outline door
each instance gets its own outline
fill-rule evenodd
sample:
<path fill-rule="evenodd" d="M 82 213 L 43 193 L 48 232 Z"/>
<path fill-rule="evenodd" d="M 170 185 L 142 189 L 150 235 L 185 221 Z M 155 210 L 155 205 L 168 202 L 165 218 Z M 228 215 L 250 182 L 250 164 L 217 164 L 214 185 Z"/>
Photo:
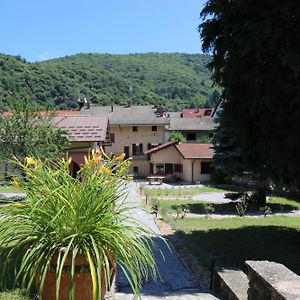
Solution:
<path fill-rule="evenodd" d="M 129 146 L 124 146 L 125 159 L 128 159 L 129 157 Z"/>

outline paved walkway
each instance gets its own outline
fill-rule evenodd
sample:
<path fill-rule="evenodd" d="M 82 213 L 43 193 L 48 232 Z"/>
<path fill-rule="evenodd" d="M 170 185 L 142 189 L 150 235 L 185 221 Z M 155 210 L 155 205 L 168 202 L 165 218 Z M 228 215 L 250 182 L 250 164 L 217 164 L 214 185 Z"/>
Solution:
<path fill-rule="evenodd" d="M 162 280 L 154 281 L 150 279 L 149 281 L 144 283 L 142 290 L 142 300 L 156 300 L 160 299 L 173 300 L 195 299 L 204 300 L 218 299 L 209 293 L 200 293 L 196 281 L 194 277 L 187 269 L 176 253 L 175 249 L 170 250 L 166 244 L 161 240 L 157 238 L 156 242 L 163 254 L 164 258 L 162 256 L 157 250 L 154 250 L 154 254 Z M 136 185 L 133 183 L 129 183 L 129 194 L 127 200 L 139 205 L 140 207 L 133 210 L 132 213 L 133 217 L 141 221 L 146 226 L 150 228 L 157 234 L 161 234 L 159 229 L 154 220 L 152 215 L 146 213 L 142 207 L 142 201 L 136 189 Z M 128 300 L 134 299 L 131 289 L 127 280 L 120 270 L 117 280 L 117 285 L 118 291 L 115 295 L 115 299 L 120 300 Z"/>

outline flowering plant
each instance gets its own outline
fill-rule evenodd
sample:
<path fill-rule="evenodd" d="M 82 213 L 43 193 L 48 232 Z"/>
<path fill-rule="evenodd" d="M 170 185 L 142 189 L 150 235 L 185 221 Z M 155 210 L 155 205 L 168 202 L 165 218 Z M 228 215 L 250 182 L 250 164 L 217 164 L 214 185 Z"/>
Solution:
<path fill-rule="evenodd" d="M 74 179 L 69 173 L 71 158 L 55 161 L 43 161 L 30 157 L 26 158 L 25 162 L 15 161 L 26 175 L 26 180 L 22 181 L 16 178 L 12 182 L 21 188 L 27 195 L 27 199 L 23 202 L 13 202 L 0 206 L 0 256 L 6 247 L 11 249 L 6 257 L 4 271 L 7 265 L 13 263 L 12 258 L 22 253 L 22 260 L 16 274 L 16 283 L 19 279 L 22 288 L 29 293 L 34 282 L 38 282 L 39 293 L 42 293 L 47 274 L 54 258 L 56 262 L 56 299 L 59 299 L 59 289 L 65 262 L 70 259 L 70 299 L 75 299 L 75 259 L 79 254 L 84 255 L 88 264 L 93 286 L 93 299 L 101 299 L 102 280 L 106 288 L 110 288 L 110 279 L 117 263 L 124 272 L 128 279 L 134 293 L 138 296 L 141 287 L 143 278 L 148 278 L 148 272 L 155 278 L 157 274 L 157 269 L 151 248 L 154 244 L 151 239 L 152 233 L 137 221 L 128 213 L 131 209 L 126 200 L 126 186 L 127 172 L 130 165 L 130 160 L 124 160 L 125 155 L 116 156 L 107 156 L 101 148 L 98 152 L 92 154 L 85 158 L 85 163 Z"/>

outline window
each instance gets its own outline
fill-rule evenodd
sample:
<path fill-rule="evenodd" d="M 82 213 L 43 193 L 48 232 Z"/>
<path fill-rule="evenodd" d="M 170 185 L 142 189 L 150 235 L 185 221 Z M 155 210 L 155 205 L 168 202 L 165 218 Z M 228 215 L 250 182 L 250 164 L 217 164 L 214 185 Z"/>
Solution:
<path fill-rule="evenodd" d="M 133 166 L 133 173 L 138 173 L 139 169 L 138 166 Z"/>
<path fill-rule="evenodd" d="M 156 174 L 164 174 L 164 164 L 156 164 Z"/>
<path fill-rule="evenodd" d="M 210 174 L 211 172 L 211 163 L 209 162 L 201 162 L 201 174 Z"/>
<path fill-rule="evenodd" d="M 188 141 L 189 139 L 191 141 L 192 139 L 192 141 L 196 140 L 196 134 L 194 133 L 187 133 L 187 137 L 186 135 Z"/>
<path fill-rule="evenodd" d="M 110 133 L 110 139 L 113 144 L 115 141 L 115 134 L 114 133 Z"/>
<path fill-rule="evenodd" d="M 173 164 L 165 164 L 165 174 L 173 174 Z"/>
<path fill-rule="evenodd" d="M 141 142 L 139 145 L 139 154 L 143 154 L 143 145 Z"/>
<path fill-rule="evenodd" d="M 157 131 L 157 126 L 152 126 L 152 131 Z"/>
<path fill-rule="evenodd" d="M 136 155 L 137 153 L 137 149 L 136 144 L 132 144 L 132 155 Z"/>
<path fill-rule="evenodd" d="M 138 126 L 133 126 L 132 129 L 133 132 L 138 132 Z"/>
<path fill-rule="evenodd" d="M 142 155 L 143 153 L 143 144 L 141 143 L 139 144 L 132 144 L 132 155 Z"/>
<path fill-rule="evenodd" d="M 175 164 L 174 167 L 174 172 L 178 173 L 182 173 L 183 171 L 183 165 L 181 164 Z"/>

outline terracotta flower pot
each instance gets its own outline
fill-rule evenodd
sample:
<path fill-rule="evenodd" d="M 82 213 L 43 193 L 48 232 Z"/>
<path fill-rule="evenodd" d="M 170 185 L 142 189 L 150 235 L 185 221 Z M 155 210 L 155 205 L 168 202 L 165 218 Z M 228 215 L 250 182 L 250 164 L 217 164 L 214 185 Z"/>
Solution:
<path fill-rule="evenodd" d="M 93 300 L 93 288 L 91 275 L 88 262 L 83 254 L 77 254 L 75 261 L 75 272 L 74 276 L 75 284 L 75 300 Z M 56 264 L 57 256 L 54 256 L 50 264 L 50 269 L 47 273 L 42 294 L 42 300 L 55 300 L 56 290 Z M 66 261 L 63 268 L 61 278 L 59 293 L 59 300 L 69 300 L 70 280 L 71 257 L 67 257 Z M 104 276 L 104 271 L 101 277 L 101 299 L 103 299 L 107 289 L 105 285 Z M 115 274 L 114 268 L 112 272 L 112 280 Z"/>

